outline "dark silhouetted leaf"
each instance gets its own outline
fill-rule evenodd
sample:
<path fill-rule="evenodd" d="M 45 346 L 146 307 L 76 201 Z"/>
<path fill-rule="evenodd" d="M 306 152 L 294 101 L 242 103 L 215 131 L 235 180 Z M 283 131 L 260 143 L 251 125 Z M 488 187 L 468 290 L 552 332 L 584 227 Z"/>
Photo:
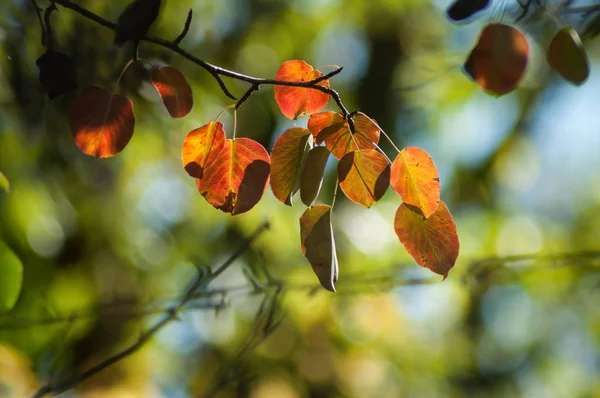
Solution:
<path fill-rule="evenodd" d="M 274 88 L 275 99 L 282 113 L 290 119 L 295 119 L 300 115 L 307 114 L 311 114 L 320 110 L 329 102 L 330 95 L 315 89 L 276 85 Z M 283 63 L 279 69 L 275 78 L 280 81 L 301 82 L 307 82 L 323 76 L 321 72 L 314 70 L 312 66 L 303 61 L 297 60 L 291 60 Z M 329 84 L 328 79 L 318 83 L 318 85 L 329 88 Z"/>
<path fill-rule="evenodd" d="M 292 206 L 292 196 L 298 191 L 297 182 L 300 174 L 305 153 L 312 145 L 312 137 L 310 131 L 304 128 L 294 127 L 287 130 L 278 137 L 275 142 L 271 154 L 271 177 L 270 182 L 271 188 L 275 197 L 282 202 L 288 205 Z"/>
<path fill-rule="evenodd" d="M 76 75 L 73 61 L 71 57 L 62 53 L 49 50 L 35 62 L 39 69 L 39 79 L 43 89 L 47 92 L 49 99 L 53 99 L 61 95 L 77 88 Z"/>
<path fill-rule="evenodd" d="M 268 183 L 270 171 L 270 161 L 268 153 L 262 145 L 248 138 L 238 138 L 234 140 L 229 139 L 225 140 L 223 147 L 215 160 L 206 165 L 202 179 L 197 181 L 198 190 L 213 207 L 235 215 L 247 212 L 259 202 Z"/>
<path fill-rule="evenodd" d="M 449 18 L 454 21 L 461 21 L 466 19 L 470 17 L 474 14 L 482 10 L 488 6 L 491 0 L 456 0 L 446 11 Z"/>
<path fill-rule="evenodd" d="M 386 158 L 376 150 L 372 149 L 365 149 L 365 150 L 350 152 L 341 159 L 338 164 L 338 177 L 341 189 L 349 199 L 368 208 L 370 207 L 382 197 L 388 188 L 390 180 L 390 166 Z"/>
<path fill-rule="evenodd" d="M 203 179 L 203 172 L 209 164 L 215 160 L 223 148 L 225 142 L 226 136 L 222 123 L 218 122 L 211 122 L 203 126 L 188 133 L 184 141 L 182 149 L 182 158 L 184 167 L 189 175 L 198 179 Z"/>
<path fill-rule="evenodd" d="M 582 85 L 587 79 L 590 72 L 589 60 L 580 38 L 576 31 L 571 27 L 565 27 L 557 32 L 552 40 L 547 52 L 547 60 L 551 67 L 565 79 L 570 82 L 576 85 Z"/>
<path fill-rule="evenodd" d="M 307 206 L 312 206 L 319 194 L 322 185 L 326 164 L 329 157 L 329 150 L 325 147 L 319 146 L 310 150 L 307 155 L 305 164 L 301 174 L 300 183 L 300 193 L 302 202 Z"/>
<path fill-rule="evenodd" d="M 418 207 L 426 218 L 435 212 L 440 202 L 440 185 L 439 174 L 435 165 L 428 153 L 419 148 L 413 147 L 409 147 L 402 150 L 394 161 L 391 167 L 391 184 L 394 189 L 402 198 L 403 202 L 413 206 Z"/>
<path fill-rule="evenodd" d="M 482 88 L 493 95 L 500 96 L 508 93 L 514 90 L 524 75 L 528 61 L 529 47 L 526 37 L 521 31 L 511 26 L 500 23 L 491 23 L 486 25 L 480 35 L 477 43 L 471 52 L 464 66 L 465 72 Z"/>
<path fill-rule="evenodd" d="M 2 242 L 0 242 L 0 315 L 9 311 L 15 306 L 21 291 L 23 279 L 23 267 L 18 257 Z"/>
<path fill-rule="evenodd" d="M 143 38 L 154 21 L 157 19 L 160 8 L 161 0 L 136 0 L 131 3 L 128 6 L 119 17 L 117 23 L 117 27 L 115 31 L 115 38 L 114 43 L 118 45 L 130 40 L 137 41 Z"/>
<path fill-rule="evenodd" d="M 455 264 L 459 251 L 459 242 L 455 223 L 444 202 L 440 201 L 438 208 L 429 218 L 425 219 L 420 211 L 412 209 L 410 205 L 402 203 L 396 212 L 394 226 L 397 236 L 408 252 L 420 266 L 428 268 L 434 272 L 447 277 L 449 271 Z"/>
<path fill-rule="evenodd" d="M 191 88 L 184 76 L 177 68 L 170 67 L 152 68 L 152 83 L 160 95 L 162 101 L 172 118 L 180 118 L 185 116 L 191 111 L 193 104 L 193 97 Z"/>
<path fill-rule="evenodd" d="M 335 284 L 338 279 L 338 264 L 332 227 L 331 222 L 331 207 L 327 205 L 315 205 L 304 212 L 300 219 L 301 235 L 301 244 L 303 253 L 311 265 L 321 284 L 324 288 L 335 293 Z"/>
<path fill-rule="evenodd" d="M 122 151 L 130 140 L 133 134 L 135 122 L 132 102 L 124 96 L 94 86 L 86 89 L 78 95 L 71 105 L 69 113 L 69 120 L 72 133 L 76 143 L 83 152 L 89 155 L 99 157 L 110 157 Z"/>

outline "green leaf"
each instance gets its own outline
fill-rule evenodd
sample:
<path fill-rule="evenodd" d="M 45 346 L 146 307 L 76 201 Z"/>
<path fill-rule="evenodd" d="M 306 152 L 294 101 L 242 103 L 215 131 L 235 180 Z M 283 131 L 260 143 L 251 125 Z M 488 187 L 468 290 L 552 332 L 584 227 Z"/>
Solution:
<path fill-rule="evenodd" d="M 0 173 L 0 190 L 2 190 L 6 192 L 7 194 L 10 190 L 10 185 L 9 181 L 5 175 L 1 172 Z"/>
<path fill-rule="evenodd" d="M 319 194 L 322 184 L 326 165 L 330 152 L 326 147 L 319 146 L 310 150 L 307 155 L 305 164 L 300 177 L 300 193 L 302 202 L 309 207 L 313 205 Z"/>
<path fill-rule="evenodd" d="M 15 305 L 20 294 L 23 280 L 23 267 L 18 257 L 4 243 L 0 242 L 0 314 L 10 311 Z"/>

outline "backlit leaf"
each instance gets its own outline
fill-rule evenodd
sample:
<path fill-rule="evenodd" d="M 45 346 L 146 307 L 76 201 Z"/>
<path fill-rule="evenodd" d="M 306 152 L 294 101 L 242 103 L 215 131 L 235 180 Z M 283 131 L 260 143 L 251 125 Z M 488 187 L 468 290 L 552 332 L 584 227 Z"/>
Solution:
<path fill-rule="evenodd" d="M 284 115 L 290 119 L 296 119 L 299 115 L 315 113 L 322 109 L 329 101 L 330 95 L 316 89 L 276 85 L 274 88 L 275 99 L 280 109 Z M 283 62 L 277 73 L 275 79 L 280 81 L 301 82 L 307 82 L 318 78 L 324 75 L 320 71 L 314 70 L 312 66 L 303 61 L 297 60 Z M 329 88 L 329 84 L 328 79 L 318 83 L 318 85 Z"/>
<path fill-rule="evenodd" d="M 212 206 L 233 215 L 240 214 L 248 211 L 260 201 L 269 180 L 270 168 L 269 156 L 264 147 L 257 142 L 248 138 L 238 138 L 234 140 L 229 139 L 225 140 L 223 147 L 215 160 L 206 165 L 202 179 L 197 181 L 198 190 Z"/>
<path fill-rule="evenodd" d="M 128 143 L 133 134 L 135 122 L 132 103 L 128 98 L 93 85 L 81 92 L 71 105 L 69 113 L 69 120 L 71 129 L 75 142 L 83 152 L 89 155 L 103 158 L 113 156 L 122 151 Z"/>
<path fill-rule="evenodd" d="M 324 288 L 335 293 L 335 284 L 338 279 L 338 264 L 331 220 L 331 207 L 327 205 L 316 205 L 306 210 L 300 218 L 301 236 L 301 245 L 303 253 L 311 265 L 321 284 Z"/>
<path fill-rule="evenodd" d="M 271 188 L 275 197 L 282 202 L 288 205 L 292 206 L 292 197 L 298 189 L 296 184 L 303 166 L 302 164 L 307 147 L 312 145 L 312 137 L 310 131 L 304 128 L 294 127 L 287 130 L 278 137 L 275 142 L 271 154 L 271 177 L 270 182 Z"/>
<path fill-rule="evenodd" d="M 189 175 L 198 179 L 203 179 L 203 172 L 208 165 L 215 160 L 221 151 L 224 145 L 226 136 L 222 123 L 218 122 L 211 122 L 203 126 L 188 133 L 184 141 L 182 152 L 182 158 L 184 167 Z"/>
<path fill-rule="evenodd" d="M 557 32 L 552 40 L 547 52 L 547 60 L 551 67 L 565 79 L 570 82 L 576 85 L 582 85 L 587 79 L 590 72 L 589 60 L 578 33 L 571 27 L 565 27 Z"/>
<path fill-rule="evenodd" d="M 338 164 L 338 177 L 341 189 L 349 199 L 368 208 L 370 207 L 382 197 L 388 188 L 390 180 L 390 167 L 386 158 L 376 150 L 372 149 L 366 149 L 366 150 L 350 152 L 341 159 Z"/>
<path fill-rule="evenodd" d="M 459 242 L 455 223 L 444 202 L 440 201 L 438 208 L 429 218 L 425 219 L 419 211 L 415 211 L 405 203 L 401 204 L 395 215 L 394 226 L 397 236 L 408 252 L 420 266 L 428 268 L 434 272 L 447 277 L 449 271 L 455 264 L 459 250 Z"/>
<path fill-rule="evenodd" d="M 160 8 L 161 0 L 135 0 L 127 6 L 127 7 L 119 17 L 117 21 L 117 26 L 115 30 L 115 44 L 121 44 L 127 41 L 132 40 L 137 41 L 144 37 L 153 22 L 157 19 Z"/>
<path fill-rule="evenodd" d="M 324 111 L 310 116 L 308 123 L 308 128 L 313 135 L 317 143 L 325 142 L 326 146 L 336 158 L 340 159 L 349 152 L 367 149 L 373 149 L 379 141 L 380 135 L 380 130 L 377 124 L 367 116 L 360 112 L 354 116 L 355 134 L 351 134 L 348 124 L 344 120 L 341 114 L 331 111 Z"/>
<path fill-rule="evenodd" d="M 172 118 L 180 118 L 185 116 L 191 111 L 193 104 L 193 97 L 191 88 L 184 76 L 178 69 L 168 66 L 169 67 L 152 68 L 152 83 L 158 92 L 164 105 Z"/>
<path fill-rule="evenodd" d="M 326 147 L 318 146 L 309 151 L 307 155 L 305 164 L 301 174 L 300 183 L 300 193 L 302 202 L 307 206 L 312 206 L 319 194 L 322 185 L 326 164 L 329 157 L 329 151 Z"/>
<path fill-rule="evenodd" d="M 488 6 L 491 0 L 456 0 L 447 10 L 446 12 L 449 18 L 454 21 L 461 21 L 466 19 L 470 17 L 474 14 L 482 10 Z"/>
<path fill-rule="evenodd" d="M 77 84 L 74 63 L 71 57 L 63 53 L 48 50 L 35 62 L 39 69 L 39 81 L 51 100 L 65 93 L 77 89 Z"/>
<path fill-rule="evenodd" d="M 10 190 L 10 184 L 8 179 L 0 170 L 0 190 L 2 190 L 6 192 L 7 194 Z"/>
<path fill-rule="evenodd" d="M 429 154 L 420 148 L 413 147 L 409 147 L 402 150 L 398 155 L 392 164 L 390 182 L 395 191 L 402 197 L 403 202 L 413 206 L 418 207 L 426 218 L 435 212 L 440 202 L 440 185 L 439 174 L 435 165 Z"/>
<path fill-rule="evenodd" d="M 0 314 L 8 312 L 15 306 L 21 291 L 23 279 L 23 267 L 18 257 L 4 243 L 0 242 Z"/>
<path fill-rule="evenodd" d="M 514 90 L 524 75 L 528 61 L 529 47 L 526 37 L 521 31 L 511 26 L 500 23 L 491 23 L 486 25 L 480 35 L 477 43 L 471 52 L 464 66 L 465 72 L 482 88 L 493 95 L 500 96 L 508 93 Z"/>

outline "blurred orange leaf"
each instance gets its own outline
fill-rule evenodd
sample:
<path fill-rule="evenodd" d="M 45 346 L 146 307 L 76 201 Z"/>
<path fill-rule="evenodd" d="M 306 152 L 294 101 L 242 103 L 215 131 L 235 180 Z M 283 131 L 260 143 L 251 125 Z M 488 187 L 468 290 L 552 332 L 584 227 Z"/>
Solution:
<path fill-rule="evenodd" d="M 319 194 L 321 188 L 325 170 L 325 168 L 329 155 L 329 151 L 326 147 L 318 146 L 310 150 L 307 155 L 304 167 L 301 173 L 300 182 L 300 193 L 302 202 L 307 206 L 312 206 Z"/>
<path fill-rule="evenodd" d="M 349 152 L 338 162 L 338 177 L 341 189 L 349 199 L 368 208 L 370 207 L 382 197 L 388 188 L 390 180 L 390 167 L 386 158 L 376 150 L 372 149 L 365 149 L 367 150 Z"/>
<path fill-rule="evenodd" d="M 459 252 L 459 242 L 455 223 L 444 202 L 440 201 L 438 208 L 429 218 L 425 219 L 419 211 L 414 211 L 409 204 L 402 203 L 396 212 L 394 226 L 397 236 L 408 252 L 420 266 L 425 267 L 438 274 L 442 275 L 446 278 L 450 269 L 454 266 Z"/>
<path fill-rule="evenodd" d="M 255 141 L 248 138 L 238 138 L 234 140 L 229 139 L 225 140 L 223 147 L 215 160 L 205 165 L 202 179 L 197 180 L 197 186 L 199 191 L 212 206 L 233 215 L 240 214 L 248 211 L 256 205 L 260 200 L 268 183 L 270 171 L 270 162 L 268 153 L 262 145 Z"/>
<path fill-rule="evenodd" d="M 224 145 L 226 136 L 222 123 L 218 122 L 211 122 L 203 126 L 188 133 L 184 141 L 182 149 L 182 157 L 184 168 L 189 175 L 198 179 L 203 179 L 203 172 L 208 165 L 215 160 L 221 151 Z"/>
<path fill-rule="evenodd" d="M 313 135 L 317 143 L 325 142 L 327 147 L 336 158 L 340 159 L 349 152 L 367 149 L 373 149 L 379 141 L 380 135 L 380 130 L 377 124 L 371 119 L 363 113 L 359 112 L 353 118 L 355 126 L 355 135 L 351 133 L 348 125 L 341 114 L 331 111 L 324 111 L 310 116 L 307 127 Z"/>
<path fill-rule="evenodd" d="M 582 85 L 587 79 L 590 72 L 589 60 L 578 33 L 571 27 L 565 27 L 557 32 L 552 40 L 547 52 L 547 60 L 551 67 L 565 79 L 570 82 L 576 85 Z"/>
<path fill-rule="evenodd" d="M 191 111 L 193 104 L 193 98 L 192 91 L 184 75 L 176 68 L 168 66 L 168 67 L 153 68 L 151 77 L 153 85 L 158 92 L 164 105 L 172 118 L 180 118 L 186 116 Z"/>
<path fill-rule="evenodd" d="M 282 202 L 288 205 L 292 206 L 292 196 L 297 192 L 299 183 L 299 177 L 301 172 L 306 151 L 312 147 L 312 137 L 310 131 L 304 128 L 297 127 L 293 127 L 282 133 L 275 141 L 271 155 L 271 177 L 270 182 L 271 188 L 275 197 Z"/>
<path fill-rule="evenodd" d="M 392 164 L 390 182 L 394 190 L 401 196 L 404 203 L 418 207 L 426 218 L 435 212 L 440 202 L 440 183 L 438 171 L 433 161 L 427 152 L 419 148 L 413 147 L 409 147 L 402 150 L 398 155 Z"/>
<path fill-rule="evenodd" d="M 0 170 L 0 190 L 2 190 L 6 192 L 7 194 L 10 190 L 10 184 L 8 179 Z"/>
<path fill-rule="evenodd" d="M 338 279 L 338 264 L 331 220 L 331 207 L 327 205 L 316 205 L 306 210 L 300 218 L 301 236 L 301 245 L 303 253 L 311 265 L 321 284 L 324 288 L 335 293 L 335 284 Z"/>
<path fill-rule="evenodd" d="M 96 86 L 92 86 L 86 89 L 78 95 L 71 105 L 69 113 L 69 120 L 72 133 L 76 143 L 83 152 L 89 155 L 103 158 L 113 156 L 122 151 L 130 140 L 133 134 L 135 122 L 132 103 L 128 98 Z"/>
<path fill-rule="evenodd" d="M 506 94 L 514 90 L 523 77 L 528 62 L 529 46 L 525 35 L 514 27 L 501 23 L 490 23 L 485 26 L 480 35 L 477 43 L 471 52 L 464 66 L 464 71 L 482 88 L 493 95 L 500 96 Z"/>
<path fill-rule="evenodd" d="M 300 115 L 307 114 L 311 114 L 320 110 L 329 102 L 330 95 L 316 89 L 276 85 L 274 88 L 275 99 L 280 109 L 284 115 L 290 119 L 295 119 Z M 312 66 L 301 60 L 291 60 L 283 63 L 276 74 L 275 80 L 294 82 L 309 82 L 324 75 L 320 71 L 314 70 Z M 328 88 L 330 87 L 328 80 L 325 80 L 318 83 L 318 85 Z"/>

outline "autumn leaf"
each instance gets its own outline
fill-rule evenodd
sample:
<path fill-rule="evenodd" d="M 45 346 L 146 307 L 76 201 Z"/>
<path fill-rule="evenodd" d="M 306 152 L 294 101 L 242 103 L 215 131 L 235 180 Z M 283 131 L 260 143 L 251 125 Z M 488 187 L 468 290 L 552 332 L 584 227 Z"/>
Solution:
<path fill-rule="evenodd" d="M 221 122 L 211 122 L 203 126 L 188 133 L 184 141 L 182 149 L 182 157 L 184 168 L 189 175 L 198 179 L 202 179 L 205 168 L 217 158 L 224 146 L 226 135 Z"/>
<path fill-rule="evenodd" d="M 511 26 L 500 23 L 490 23 L 485 26 L 480 35 L 477 43 L 471 52 L 464 66 L 464 71 L 482 88 L 493 95 L 500 96 L 506 94 L 514 90 L 524 75 L 528 61 L 529 47 L 526 37 L 521 31 Z"/>
<path fill-rule="evenodd" d="M 338 164 L 338 176 L 340 187 L 347 197 L 354 202 L 369 208 L 383 196 L 389 186 L 390 178 L 390 166 L 385 156 L 373 149 L 366 149 L 366 150 L 350 152 L 341 159 Z"/>
<path fill-rule="evenodd" d="M 330 95 L 316 89 L 278 85 L 274 88 L 275 99 L 282 113 L 290 119 L 296 119 L 299 115 L 310 114 L 317 112 L 327 105 Z M 283 63 L 276 74 L 275 80 L 294 82 L 309 82 L 324 75 L 319 71 L 314 70 L 312 66 L 301 60 L 291 60 Z M 328 80 L 325 80 L 318 83 L 318 85 L 328 88 L 330 87 Z"/>
<path fill-rule="evenodd" d="M 301 238 L 301 245 L 303 253 L 311 265 L 321 284 L 324 288 L 335 293 L 335 284 L 338 279 L 338 264 L 331 220 L 331 207 L 327 205 L 316 205 L 306 210 L 300 218 Z"/>
<path fill-rule="evenodd" d="M 271 176 L 270 183 L 274 196 L 279 200 L 287 205 L 292 205 L 292 196 L 297 192 L 299 183 L 297 183 L 302 169 L 305 152 L 312 147 L 312 137 L 310 131 L 304 128 L 294 127 L 287 130 L 278 137 L 275 142 L 271 154 Z"/>
<path fill-rule="evenodd" d="M 398 155 L 392 164 L 390 182 L 392 187 L 402 198 L 403 202 L 416 207 L 420 209 L 426 219 L 435 212 L 440 201 L 440 181 L 437 169 L 433 161 L 427 152 L 419 148 L 413 147 L 409 147 L 402 150 Z"/>
<path fill-rule="evenodd" d="M 178 69 L 168 66 L 169 67 L 152 68 L 152 83 L 158 92 L 164 105 L 172 118 L 180 118 L 186 116 L 191 111 L 193 104 L 193 97 L 191 88 L 184 76 Z"/>
<path fill-rule="evenodd" d="M 71 57 L 65 54 L 59 52 L 48 50 L 35 62 L 39 69 L 39 80 L 44 91 L 47 92 L 49 99 L 51 100 L 65 93 L 77 89 L 77 84 L 74 63 Z"/>
<path fill-rule="evenodd" d="M 270 171 L 270 163 L 269 156 L 264 147 L 257 142 L 248 138 L 238 138 L 234 140 L 230 139 L 225 140 L 223 147 L 215 160 L 207 164 L 203 172 L 203 178 L 197 180 L 198 190 L 213 207 L 235 215 L 247 212 L 259 202 L 268 183 Z"/>
<path fill-rule="evenodd" d="M 143 38 L 152 24 L 157 19 L 160 8 L 161 0 L 135 0 L 127 6 L 127 7 L 119 17 L 117 21 L 117 25 L 115 31 L 115 38 L 114 43 L 118 45 L 130 40 L 137 41 Z"/>
<path fill-rule="evenodd" d="M 462 21 L 470 17 L 474 14 L 482 10 L 488 6 L 491 0 L 457 0 L 453 2 L 446 12 L 449 18 L 454 21 Z"/>
<path fill-rule="evenodd" d="M 10 184 L 8 179 L 0 170 L 0 190 L 2 190 L 6 192 L 7 194 L 10 190 Z"/>
<path fill-rule="evenodd" d="M 307 206 L 312 206 L 319 194 L 322 185 L 326 164 L 329 157 L 329 151 L 326 147 L 318 146 L 311 149 L 306 156 L 306 161 L 300 177 L 300 194 L 302 202 Z"/>
<path fill-rule="evenodd" d="M 15 305 L 19 297 L 21 291 L 23 279 L 23 267 L 21 262 L 18 257 L 14 254 L 8 246 L 1 242 L 0 243 L 0 314 L 3 314 L 11 310 Z"/>
<path fill-rule="evenodd" d="M 132 103 L 128 98 L 96 86 L 92 86 L 81 92 L 71 105 L 69 113 L 69 120 L 72 134 L 76 143 L 83 152 L 89 155 L 103 158 L 113 156 L 122 151 L 130 140 L 133 134 L 135 122 Z"/>
<path fill-rule="evenodd" d="M 394 226 L 397 236 L 408 252 L 420 266 L 425 267 L 438 274 L 442 275 L 446 278 L 450 269 L 454 266 L 459 250 L 459 242 L 455 223 L 444 202 L 440 201 L 438 208 L 429 218 L 425 219 L 419 211 L 415 211 L 405 203 L 401 204 L 395 215 Z"/>
<path fill-rule="evenodd" d="M 551 42 L 547 52 L 547 61 L 552 68 L 568 81 L 576 85 L 582 85 L 588 78 L 590 71 L 589 60 L 578 33 L 571 27 L 565 27 L 557 32 Z"/>
<path fill-rule="evenodd" d="M 355 135 L 352 134 L 347 123 L 341 114 L 331 111 L 324 111 L 310 116 L 307 127 L 311 132 L 317 143 L 325 142 L 327 147 L 336 158 L 340 159 L 349 152 L 367 149 L 373 149 L 379 141 L 380 135 L 380 130 L 377 124 L 371 119 L 363 113 L 359 112 L 353 118 L 355 126 Z"/>

